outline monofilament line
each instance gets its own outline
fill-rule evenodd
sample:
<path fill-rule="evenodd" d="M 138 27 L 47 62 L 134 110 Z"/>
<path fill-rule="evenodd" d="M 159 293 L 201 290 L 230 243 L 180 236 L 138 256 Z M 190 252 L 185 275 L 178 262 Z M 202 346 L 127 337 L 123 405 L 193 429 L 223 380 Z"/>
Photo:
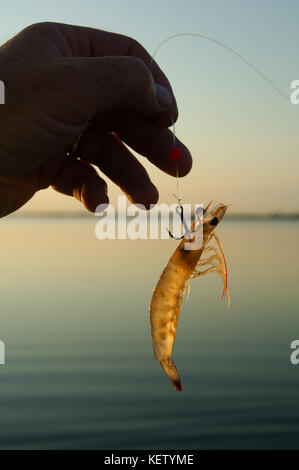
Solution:
<path fill-rule="evenodd" d="M 176 198 L 178 201 L 179 206 L 183 205 L 182 204 L 182 199 L 180 194 L 179 185 L 179 181 L 178 164 L 178 160 L 176 160 L 176 177 L 177 195 L 173 194 Z M 173 146 L 176 147 L 176 139 L 175 128 L 175 124 L 173 119 L 171 115 L 172 122 L 173 134 Z"/>
<path fill-rule="evenodd" d="M 178 33 L 168 37 L 161 42 L 157 47 L 151 57 L 150 66 L 150 71 L 152 68 L 153 61 L 157 53 L 162 46 L 167 42 L 172 39 L 179 37 L 196 37 L 207 40 L 216 44 L 227 50 L 238 58 L 246 64 L 265 81 L 270 84 L 273 89 L 284 98 L 286 98 L 289 102 L 289 96 L 284 93 L 273 81 L 262 72 L 253 64 L 240 54 L 232 48 L 224 43 L 210 36 L 198 33 Z M 182 202 L 179 189 L 178 163 L 176 160 L 176 175 L 177 195 L 173 194 L 177 199 L 180 206 L 181 206 Z M 174 120 L 173 123 L 172 125 L 173 129 L 173 140 L 174 148 L 176 145 L 176 141 Z"/>
<path fill-rule="evenodd" d="M 246 64 L 260 76 L 264 80 L 269 83 L 274 90 L 289 101 L 290 99 L 289 95 L 285 94 L 274 82 L 243 56 L 233 49 L 222 42 L 216 39 L 206 35 L 198 33 L 178 33 L 164 39 L 157 47 L 154 52 L 151 58 L 150 69 L 151 69 L 153 61 L 158 51 L 165 43 L 174 38 L 179 37 L 185 36 L 198 37 L 207 40 L 216 44 L 229 51 L 230 52 Z"/>

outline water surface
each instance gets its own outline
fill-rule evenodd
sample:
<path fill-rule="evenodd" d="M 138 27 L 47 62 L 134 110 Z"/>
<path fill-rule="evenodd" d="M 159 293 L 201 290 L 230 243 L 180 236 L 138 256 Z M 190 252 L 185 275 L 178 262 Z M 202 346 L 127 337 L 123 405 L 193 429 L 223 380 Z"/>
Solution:
<path fill-rule="evenodd" d="M 152 291 L 176 243 L 172 240 L 112 241 L 98 241 L 94 234 L 95 221 L 93 217 L 86 219 L 42 219 L 10 217 L 1 221 L 1 256 L 0 339 L 6 343 L 6 365 L 0 366 L 0 449 L 299 449 L 299 367 L 290 364 L 290 342 L 299 338 L 298 300 L 299 225 L 298 221 L 224 221 L 218 231 L 224 246 L 230 271 L 231 309 L 220 300 L 222 289 L 221 280 L 214 274 L 192 282 L 189 303 L 183 303 L 174 354 L 174 358 L 182 377 L 183 393 L 176 393 L 152 353 L 148 309 Z"/>

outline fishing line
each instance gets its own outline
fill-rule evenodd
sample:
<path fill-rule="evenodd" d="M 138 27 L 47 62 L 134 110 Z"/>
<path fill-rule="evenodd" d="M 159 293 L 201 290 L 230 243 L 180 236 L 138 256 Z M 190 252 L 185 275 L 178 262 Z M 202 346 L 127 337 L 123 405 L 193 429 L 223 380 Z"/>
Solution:
<path fill-rule="evenodd" d="M 178 164 L 178 158 L 176 161 L 176 178 L 177 194 L 173 194 L 177 200 L 180 207 L 182 206 L 182 199 L 180 195 L 179 183 Z M 176 148 L 176 138 L 175 129 L 175 125 L 174 121 L 171 116 L 172 121 L 173 135 L 173 148 Z"/>
<path fill-rule="evenodd" d="M 262 72 L 253 64 L 235 50 L 229 46 L 222 42 L 210 36 L 198 33 L 178 33 L 168 37 L 159 43 L 153 53 L 151 57 L 150 66 L 150 70 L 152 69 L 152 65 L 155 57 L 160 48 L 167 42 L 172 39 L 185 36 L 198 37 L 212 42 L 228 51 L 245 63 L 248 66 L 274 89 L 279 95 L 288 100 L 291 98 L 287 95 L 267 76 Z M 178 166 L 178 162 L 181 156 L 182 156 L 182 152 L 176 147 L 176 143 L 175 126 L 172 118 L 173 138 L 173 147 L 170 151 L 170 157 L 176 161 L 176 177 L 177 195 L 173 194 L 178 201 L 180 208 L 182 208 L 182 199 L 180 195 L 179 186 Z"/>

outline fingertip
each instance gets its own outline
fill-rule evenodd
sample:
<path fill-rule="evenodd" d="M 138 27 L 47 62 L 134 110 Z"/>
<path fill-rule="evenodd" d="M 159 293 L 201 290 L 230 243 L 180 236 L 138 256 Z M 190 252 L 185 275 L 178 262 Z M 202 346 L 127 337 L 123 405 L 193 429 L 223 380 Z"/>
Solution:
<path fill-rule="evenodd" d="M 105 189 L 96 184 L 91 184 L 85 183 L 82 188 L 81 191 L 80 199 L 86 209 L 91 212 L 101 212 L 105 210 L 109 204 L 109 198 Z"/>
<path fill-rule="evenodd" d="M 160 162 L 160 168 L 167 173 L 172 176 L 177 177 L 175 176 L 183 177 L 187 175 L 191 170 L 193 161 L 190 151 L 176 138 L 176 146 L 169 147 L 163 152 L 163 156 Z M 180 157 L 174 158 L 173 154 L 175 149 Z"/>
<path fill-rule="evenodd" d="M 130 194 L 127 194 L 127 196 L 131 202 L 141 209 L 148 210 L 154 205 L 158 202 L 159 197 L 159 193 L 157 189 L 153 184 L 151 184 L 141 187 L 136 187 L 131 189 Z"/>
<path fill-rule="evenodd" d="M 187 175 L 191 170 L 192 168 L 193 160 L 190 151 L 184 146 L 178 146 L 182 151 L 182 157 L 178 162 L 178 175 L 179 177 L 183 177 Z"/>
<path fill-rule="evenodd" d="M 153 122 L 160 127 L 172 127 L 176 122 L 178 118 L 179 112 L 178 114 L 178 109 L 174 95 L 169 93 L 166 89 L 171 100 L 171 105 L 167 107 L 165 105 L 165 109 L 163 113 L 153 117 Z"/>
<path fill-rule="evenodd" d="M 177 121 L 178 117 L 178 110 L 175 98 L 173 94 L 169 89 L 162 85 L 155 83 L 156 95 L 157 101 L 162 113 L 158 115 L 153 117 L 153 122 L 157 125 L 161 127 L 170 127 Z"/>
<path fill-rule="evenodd" d="M 170 127 L 174 125 L 178 118 L 178 113 L 177 108 L 172 107 L 170 111 L 169 110 L 162 115 L 159 115 L 161 116 L 155 118 L 154 121 L 155 124 L 160 127 Z"/>
<path fill-rule="evenodd" d="M 167 88 L 157 83 L 155 83 L 156 97 L 158 105 L 161 109 L 165 111 L 170 109 L 172 106 L 173 102 L 172 97 L 170 93 Z"/>

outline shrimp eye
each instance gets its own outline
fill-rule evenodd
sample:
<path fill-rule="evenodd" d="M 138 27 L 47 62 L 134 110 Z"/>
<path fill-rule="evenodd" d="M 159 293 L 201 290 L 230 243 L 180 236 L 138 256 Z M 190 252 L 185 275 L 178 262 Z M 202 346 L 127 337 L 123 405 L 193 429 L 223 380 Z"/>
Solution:
<path fill-rule="evenodd" d="M 211 220 L 210 225 L 215 226 L 219 223 L 217 222 L 219 222 L 217 217 L 215 217 Z"/>

